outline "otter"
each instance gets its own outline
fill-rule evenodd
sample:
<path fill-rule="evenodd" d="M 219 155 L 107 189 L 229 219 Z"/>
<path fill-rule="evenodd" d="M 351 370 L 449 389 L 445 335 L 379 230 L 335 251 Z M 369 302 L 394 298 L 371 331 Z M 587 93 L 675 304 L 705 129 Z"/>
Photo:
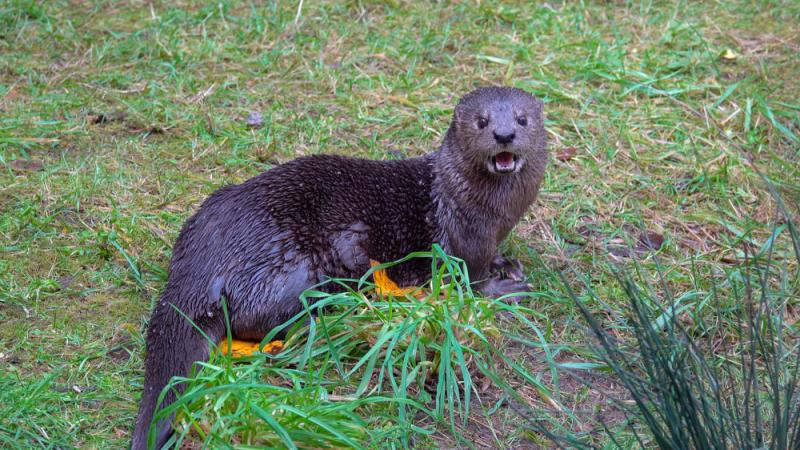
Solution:
<path fill-rule="evenodd" d="M 383 262 L 394 261 L 414 251 L 427 251 L 436 242 L 448 253 L 464 260 L 477 290 L 489 298 L 529 290 L 518 262 L 497 254 L 497 248 L 537 196 L 548 159 L 543 118 L 543 102 L 521 89 L 506 87 L 482 87 L 464 95 L 456 105 L 451 123 L 440 149 L 424 156 L 397 160 L 379 161 L 327 155 L 302 157 L 273 168 L 241 184 L 220 188 L 205 200 L 197 212 L 185 222 L 175 243 L 166 287 L 153 312 L 147 333 L 144 387 L 132 442 L 133 450 L 145 449 L 158 396 L 173 376 L 188 376 L 194 362 L 206 360 L 210 353 L 209 341 L 194 328 L 198 327 L 215 343 L 227 334 L 221 300 L 227 301 L 232 337 L 260 342 L 271 330 L 301 311 L 300 293 L 330 277 L 358 278 L 370 268 L 370 259 Z M 430 261 L 413 259 L 389 269 L 389 276 L 401 285 L 417 285 L 431 278 Z M 171 434 L 171 417 L 157 422 L 155 446 L 160 449 Z M 175 401 L 175 392 L 169 392 L 160 406 L 165 407 Z M 176 308 L 193 321 L 192 325 Z"/>

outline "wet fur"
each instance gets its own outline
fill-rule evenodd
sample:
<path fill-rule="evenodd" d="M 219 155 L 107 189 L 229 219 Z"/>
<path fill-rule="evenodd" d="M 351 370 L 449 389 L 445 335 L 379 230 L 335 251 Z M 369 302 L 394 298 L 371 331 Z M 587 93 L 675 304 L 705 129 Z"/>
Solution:
<path fill-rule="evenodd" d="M 439 150 L 423 157 L 394 161 L 375 161 L 335 156 L 314 156 L 301 158 L 276 167 L 241 184 L 222 188 L 211 195 L 184 225 L 174 247 L 167 286 L 152 315 L 148 331 L 144 389 L 132 444 L 133 450 L 146 449 L 147 434 L 159 394 L 171 377 L 188 375 L 194 362 L 208 359 L 209 343 L 174 308 L 180 309 L 216 343 L 226 333 L 220 299 L 224 294 L 230 313 L 232 333 L 235 338 L 257 341 L 301 310 L 300 292 L 329 277 L 359 277 L 369 269 L 369 259 L 392 262 L 412 252 L 429 250 L 432 243 L 439 242 L 447 252 L 466 260 L 472 280 L 483 280 L 476 286 L 488 296 L 523 290 L 519 280 L 491 276 L 491 269 L 498 246 L 536 197 L 547 159 L 541 102 L 525 92 L 509 88 L 483 88 L 466 95 L 456 107 L 454 119 Z M 498 127 L 516 127 L 515 143 L 501 147 L 519 153 L 525 162 L 517 173 L 502 176 L 486 171 L 486 161 L 499 146 L 490 132 Z M 389 275 L 401 285 L 421 284 L 430 277 L 430 263 L 417 259 L 391 269 Z M 157 423 L 156 448 L 160 448 L 171 434 L 170 419 Z M 476 117 L 490 116 L 490 127 L 476 127 Z M 530 120 L 525 128 L 515 122 L 521 113 Z M 170 392 L 160 407 L 173 403 L 175 396 Z"/>

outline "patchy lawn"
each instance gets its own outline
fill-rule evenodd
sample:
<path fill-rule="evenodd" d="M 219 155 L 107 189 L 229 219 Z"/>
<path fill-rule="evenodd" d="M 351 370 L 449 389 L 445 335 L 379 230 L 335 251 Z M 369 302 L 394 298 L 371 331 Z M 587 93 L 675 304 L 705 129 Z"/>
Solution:
<path fill-rule="evenodd" d="M 723 331 L 736 319 L 703 302 L 725 274 L 742 263 L 744 253 L 762 250 L 786 219 L 765 187 L 764 177 L 774 184 L 797 221 L 800 184 L 800 6 L 797 2 L 635 3 L 543 3 L 366 1 L 328 2 L 110 2 L 13 0 L 0 4 L 0 447 L 119 448 L 128 445 L 142 383 L 144 332 L 151 307 L 165 283 L 171 246 L 181 225 L 209 193 L 303 154 L 334 153 L 381 159 L 424 154 L 439 145 L 457 97 L 481 84 L 510 84 L 544 98 L 552 159 L 539 200 L 505 246 L 525 263 L 537 295 L 526 306 L 541 313 L 531 318 L 562 361 L 591 361 L 583 319 L 558 278 L 559 271 L 593 311 L 607 318 L 625 317 L 629 306 L 611 268 L 639 264 L 646 277 L 655 281 L 657 260 L 670 292 L 684 297 L 686 327 L 732 347 Z M 598 388 L 565 380 L 554 390 L 575 417 L 563 420 L 571 431 L 588 433 L 598 425 L 580 425 L 600 413 L 619 423 L 602 392 L 625 397 L 607 373 L 593 372 Z M 499 407 L 480 425 L 463 427 L 467 441 L 479 447 L 522 447 L 543 442 L 513 408 Z M 527 349 L 508 344 L 509 354 L 552 389 L 551 368 Z M 436 432 L 426 439 L 444 445 L 467 445 L 446 427 L 422 421 Z M 775 258 L 796 274 L 786 233 L 777 233 Z M 797 277 L 789 281 L 787 310 L 797 318 Z M 546 398 L 522 386 L 530 407 L 552 408 Z M 253 111 L 262 114 L 261 127 L 246 123 Z M 631 331 L 620 325 L 615 331 L 624 340 Z M 603 303 L 586 293 L 590 286 Z"/>

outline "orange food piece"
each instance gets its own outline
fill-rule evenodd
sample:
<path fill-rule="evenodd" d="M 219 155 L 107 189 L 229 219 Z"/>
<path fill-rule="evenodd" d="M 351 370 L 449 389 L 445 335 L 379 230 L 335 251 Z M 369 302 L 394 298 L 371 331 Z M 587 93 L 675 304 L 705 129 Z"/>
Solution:
<path fill-rule="evenodd" d="M 284 342 L 281 340 L 275 340 L 265 345 L 261 351 L 264 353 L 268 353 L 274 355 L 278 353 L 283 350 L 284 346 Z"/>
<path fill-rule="evenodd" d="M 258 351 L 265 353 L 276 354 L 283 350 L 284 344 L 282 340 L 276 340 L 269 343 L 264 346 L 263 349 L 260 349 L 260 343 L 233 339 L 230 346 L 231 355 L 235 358 L 239 358 L 249 356 Z M 219 350 L 224 354 L 228 354 L 228 342 L 226 338 L 218 344 Z"/>
<path fill-rule="evenodd" d="M 385 269 L 380 269 L 373 272 L 373 277 L 376 287 L 376 292 L 380 295 L 386 295 L 403 296 L 416 290 L 418 288 L 410 287 L 401 288 L 389 277 Z M 380 264 L 378 261 L 370 260 L 371 267 L 374 267 Z"/>

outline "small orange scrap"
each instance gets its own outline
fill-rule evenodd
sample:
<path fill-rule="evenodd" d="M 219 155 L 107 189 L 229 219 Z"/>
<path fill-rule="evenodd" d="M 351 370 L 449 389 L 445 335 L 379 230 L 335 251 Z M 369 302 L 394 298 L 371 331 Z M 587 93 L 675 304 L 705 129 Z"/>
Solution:
<path fill-rule="evenodd" d="M 264 346 L 263 349 L 260 349 L 260 343 L 233 339 L 230 346 L 231 353 L 234 358 L 240 358 L 249 356 L 258 351 L 274 355 L 283 350 L 284 344 L 282 340 L 274 340 Z M 226 338 L 218 344 L 218 347 L 223 354 L 228 354 L 228 342 Z"/>
<path fill-rule="evenodd" d="M 378 269 L 373 274 L 376 287 L 376 292 L 380 295 L 386 295 L 403 296 L 416 290 L 418 288 L 410 287 L 401 288 L 389 277 L 385 269 Z M 374 267 L 380 264 L 378 261 L 370 260 L 371 267 Z"/>

